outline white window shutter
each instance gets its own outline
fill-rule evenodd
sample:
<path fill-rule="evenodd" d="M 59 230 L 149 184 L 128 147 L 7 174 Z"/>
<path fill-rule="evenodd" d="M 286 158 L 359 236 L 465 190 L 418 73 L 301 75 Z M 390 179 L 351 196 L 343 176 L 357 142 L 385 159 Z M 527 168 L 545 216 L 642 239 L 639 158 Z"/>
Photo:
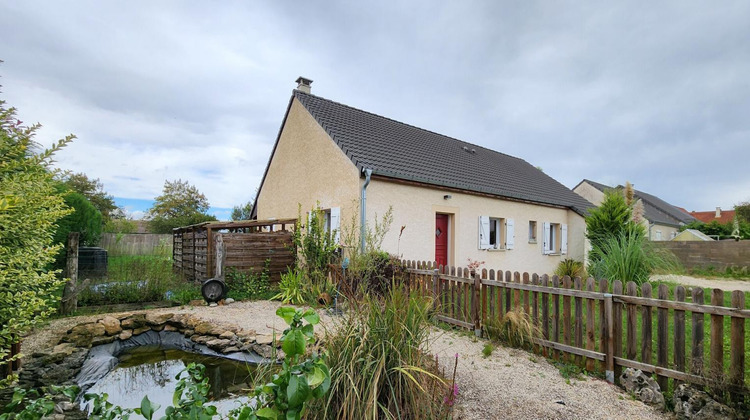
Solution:
<path fill-rule="evenodd" d="M 506 219 L 506 249 L 510 250 L 514 248 L 514 220 L 512 219 Z"/>
<path fill-rule="evenodd" d="M 334 238 L 334 243 L 339 244 L 340 236 L 340 207 L 332 207 L 330 210 L 330 228 L 334 235 L 333 240 Z"/>
<path fill-rule="evenodd" d="M 478 249 L 489 249 L 490 247 L 489 241 L 490 227 L 490 221 L 489 216 L 479 216 L 479 240 Z"/>
<path fill-rule="evenodd" d="M 563 255 L 567 254 L 568 242 L 567 238 L 568 228 L 567 224 L 562 224 L 561 227 L 561 254 Z"/>
<path fill-rule="evenodd" d="M 309 211 L 307 214 L 307 226 L 306 224 L 305 229 L 308 233 L 309 232 L 312 220 L 313 215 L 314 217 L 315 212 L 313 211 Z"/>
<path fill-rule="evenodd" d="M 543 244 L 542 251 L 543 249 L 543 254 L 549 254 L 550 252 L 550 248 L 551 244 L 549 243 L 550 235 L 550 223 L 546 222 L 544 222 L 543 227 Z"/>

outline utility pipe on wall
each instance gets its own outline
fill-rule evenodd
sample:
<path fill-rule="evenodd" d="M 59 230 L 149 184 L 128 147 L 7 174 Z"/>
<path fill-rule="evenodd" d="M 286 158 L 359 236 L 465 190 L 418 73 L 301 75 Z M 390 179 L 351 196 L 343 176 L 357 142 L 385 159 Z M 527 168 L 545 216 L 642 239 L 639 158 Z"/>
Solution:
<path fill-rule="evenodd" d="M 365 175 L 365 181 L 362 187 L 361 194 L 361 215 L 360 226 L 361 248 L 361 253 L 364 254 L 366 246 L 366 189 L 369 184 L 371 179 L 372 169 L 368 168 L 363 168 L 363 172 Z"/>

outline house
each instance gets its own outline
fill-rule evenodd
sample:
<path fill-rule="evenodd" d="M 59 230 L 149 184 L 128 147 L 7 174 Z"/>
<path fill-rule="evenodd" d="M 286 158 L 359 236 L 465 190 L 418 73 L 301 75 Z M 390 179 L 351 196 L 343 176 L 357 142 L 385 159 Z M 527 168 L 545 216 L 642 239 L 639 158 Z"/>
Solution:
<path fill-rule="evenodd" d="M 687 224 L 695 220 L 695 218 L 687 213 L 657 197 L 639 190 L 634 190 L 634 197 L 642 202 L 644 210 L 644 226 L 647 230 L 649 239 L 655 241 L 661 241 L 670 240 L 678 234 L 680 226 Z M 612 187 L 586 179 L 584 179 L 572 189 L 579 195 L 597 206 L 601 204 L 604 199 L 605 191 L 613 189 L 620 189 L 625 188 L 622 186 Z"/>
<path fill-rule="evenodd" d="M 684 231 L 677 234 L 671 241 L 712 241 L 715 240 L 704 233 L 694 229 L 685 229 Z"/>
<path fill-rule="evenodd" d="M 310 94 L 310 79 L 299 78 L 290 100 L 257 196 L 254 211 L 258 219 L 297 217 L 299 203 L 304 213 L 318 204 L 325 212 L 327 225 L 343 233 L 338 240 L 345 242 L 346 233 L 361 226 L 361 219 L 371 226 L 374 220 L 392 208 L 393 223 L 382 244 L 384 250 L 407 259 L 433 261 L 446 265 L 466 266 L 468 259 L 484 261 L 487 267 L 505 270 L 551 273 L 562 259 L 571 258 L 583 261 L 586 255 L 584 215 L 593 205 L 524 160 Z"/>
<path fill-rule="evenodd" d="M 719 224 L 723 224 L 732 223 L 735 217 L 735 210 L 726 210 L 722 211 L 721 207 L 716 207 L 716 211 L 693 211 L 688 213 L 696 219 L 704 223 L 709 223 L 716 220 Z"/>

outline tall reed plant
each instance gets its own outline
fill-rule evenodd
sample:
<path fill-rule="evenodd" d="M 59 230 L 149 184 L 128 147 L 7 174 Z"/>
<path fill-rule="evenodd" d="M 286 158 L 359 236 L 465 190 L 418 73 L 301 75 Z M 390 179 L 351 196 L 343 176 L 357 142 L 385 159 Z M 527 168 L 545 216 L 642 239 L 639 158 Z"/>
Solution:
<path fill-rule="evenodd" d="M 643 235 L 629 235 L 622 233 L 606 240 L 601 244 L 602 254 L 601 259 L 591 265 L 592 274 L 599 278 L 605 278 L 611 280 L 619 280 L 625 282 L 632 281 L 639 285 L 648 281 L 651 274 L 662 271 L 667 272 L 681 271 L 680 263 L 673 254 L 667 250 L 656 248 Z"/>
<path fill-rule="evenodd" d="M 368 297 L 358 306 L 354 306 L 326 338 L 324 345 L 328 352 L 328 363 L 332 377 L 331 389 L 326 401 L 321 403 L 310 411 L 310 418 L 329 419 L 347 418 L 354 419 L 396 419 L 439 418 L 446 417 L 449 408 L 441 401 L 448 386 L 436 373 L 435 361 L 423 351 L 426 347 L 428 336 L 428 320 L 432 303 L 429 299 L 394 285 L 382 298 Z"/>

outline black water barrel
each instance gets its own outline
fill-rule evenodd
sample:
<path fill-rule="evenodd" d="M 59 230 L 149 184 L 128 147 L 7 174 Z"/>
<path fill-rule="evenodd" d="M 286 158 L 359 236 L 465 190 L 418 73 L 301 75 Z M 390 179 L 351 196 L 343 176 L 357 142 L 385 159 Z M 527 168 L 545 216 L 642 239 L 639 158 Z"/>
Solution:
<path fill-rule="evenodd" d="M 210 303 L 219 301 L 225 298 L 227 291 L 227 285 L 222 279 L 218 278 L 212 278 L 204 281 L 201 289 L 202 295 L 206 301 Z"/>
<path fill-rule="evenodd" d="M 107 276 L 108 260 L 108 255 L 107 250 L 99 247 L 79 247 L 78 266 L 79 278 L 103 278 Z"/>

